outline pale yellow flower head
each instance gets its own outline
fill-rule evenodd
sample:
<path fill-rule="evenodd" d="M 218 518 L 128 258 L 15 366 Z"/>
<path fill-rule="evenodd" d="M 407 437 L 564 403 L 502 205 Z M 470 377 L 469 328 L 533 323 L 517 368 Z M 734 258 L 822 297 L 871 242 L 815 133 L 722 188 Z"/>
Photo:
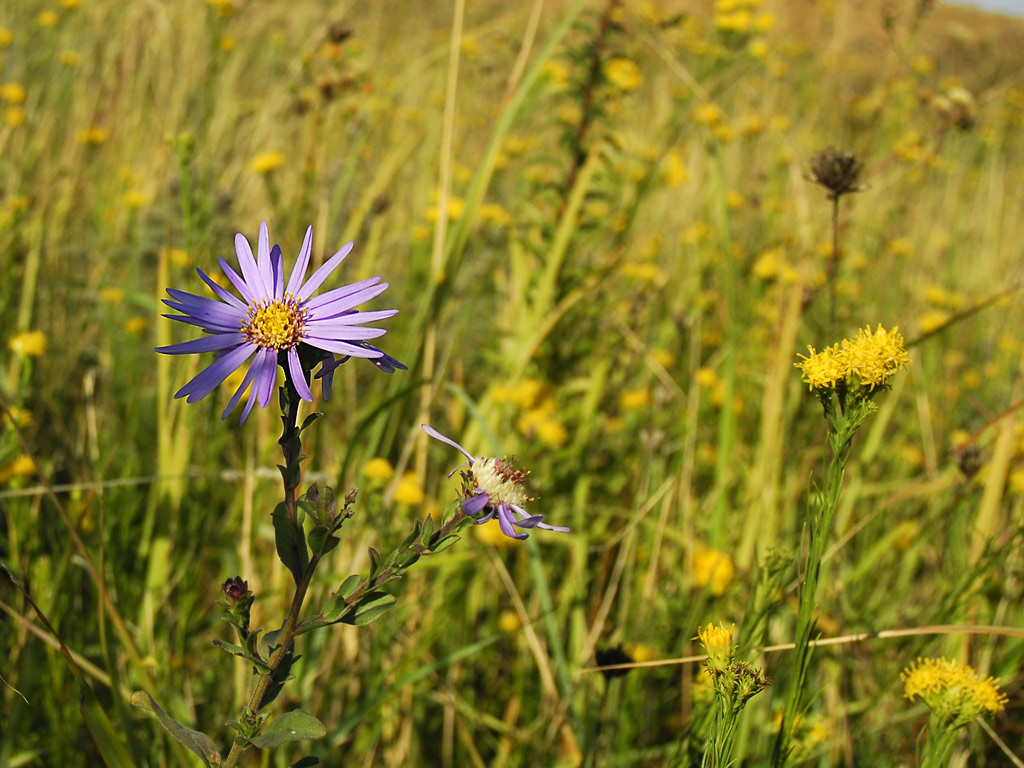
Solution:
<path fill-rule="evenodd" d="M 937 715 L 958 724 L 965 724 L 984 712 L 993 714 L 1003 710 L 1007 702 L 1007 696 L 999 690 L 998 681 L 994 678 L 980 674 L 967 665 L 943 658 L 920 658 L 901 673 L 906 698 L 913 700 L 918 697 Z"/>

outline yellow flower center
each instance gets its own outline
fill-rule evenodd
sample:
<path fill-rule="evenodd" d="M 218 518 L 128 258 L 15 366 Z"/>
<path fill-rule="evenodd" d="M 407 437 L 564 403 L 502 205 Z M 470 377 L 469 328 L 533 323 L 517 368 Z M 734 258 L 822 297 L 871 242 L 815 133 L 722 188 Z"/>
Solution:
<path fill-rule="evenodd" d="M 300 307 L 298 300 L 288 293 L 283 299 L 276 299 L 268 303 L 261 303 L 250 307 L 248 321 L 243 323 L 242 330 L 247 340 L 265 348 L 272 348 L 279 351 L 295 348 L 301 341 L 304 327 L 308 312 Z"/>
<path fill-rule="evenodd" d="M 489 495 L 491 505 L 503 503 L 521 506 L 531 500 L 525 490 L 524 485 L 528 473 L 514 466 L 510 459 L 480 458 L 472 466 L 472 472 L 476 486 Z"/>

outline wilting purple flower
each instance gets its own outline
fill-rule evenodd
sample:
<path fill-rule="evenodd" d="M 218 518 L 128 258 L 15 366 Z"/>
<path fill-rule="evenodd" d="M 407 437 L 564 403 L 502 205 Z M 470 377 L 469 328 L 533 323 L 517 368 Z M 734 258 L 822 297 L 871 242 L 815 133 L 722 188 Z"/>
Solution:
<path fill-rule="evenodd" d="M 282 251 L 277 245 L 270 249 L 267 223 L 261 223 L 256 258 L 246 237 L 236 234 L 235 245 L 241 276 L 221 258 L 220 267 L 241 296 L 241 300 L 197 269 L 200 276 L 218 298 L 214 300 L 171 288 L 164 303 L 181 314 L 163 316 L 199 327 L 209 336 L 155 350 L 167 354 L 215 353 L 215 360 L 174 394 L 192 403 L 204 398 L 233 372 L 252 358 L 249 368 L 221 417 L 225 419 L 251 383 L 251 391 L 241 419 L 244 423 L 256 402 L 264 408 L 271 399 L 279 363 L 286 371 L 302 400 L 312 401 L 306 374 L 320 362 L 324 399 L 329 399 L 333 370 L 350 357 L 369 358 L 386 373 L 405 366 L 365 341 L 385 334 L 384 329 L 361 326 L 396 315 L 397 310 L 357 311 L 355 307 L 379 295 L 389 286 L 377 276 L 318 295 L 312 295 L 352 250 L 353 243 L 345 245 L 305 281 L 311 254 L 312 227 L 308 227 L 298 259 L 285 285 Z M 334 352 L 345 356 L 335 363 Z"/>
<path fill-rule="evenodd" d="M 468 479 L 470 488 L 461 504 L 462 513 L 474 518 L 475 524 L 482 524 L 497 516 L 502 534 L 519 540 L 528 538 L 528 533 L 515 531 L 513 526 L 525 529 L 537 528 L 560 532 L 570 532 L 569 527 L 554 527 L 542 522 L 543 515 L 528 515 L 521 505 L 532 500 L 527 494 L 524 485 L 528 473 L 516 467 L 511 460 L 485 457 L 475 458 L 456 442 L 438 432 L 424 423 L 421 428 L 429 435 L 455 448 L 469 460 L 451 473 L 449 477 L 460 468 L 468 465 L 469 471 L 462 474 Z"/>

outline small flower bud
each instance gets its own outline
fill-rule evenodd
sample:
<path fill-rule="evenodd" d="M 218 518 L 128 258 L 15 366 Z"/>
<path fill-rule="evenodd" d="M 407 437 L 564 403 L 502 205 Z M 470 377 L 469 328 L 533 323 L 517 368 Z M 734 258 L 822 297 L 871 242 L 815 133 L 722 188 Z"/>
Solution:
<path fill-rule="evenodd" d="M 251 596 L 251 594 L 248 589 L 247 581 L 242 580 L 240 576 L 236 576 L 226 580 L 222 586 L 226 601 L 232 607 L 237 605 L 244 600 Z"/>

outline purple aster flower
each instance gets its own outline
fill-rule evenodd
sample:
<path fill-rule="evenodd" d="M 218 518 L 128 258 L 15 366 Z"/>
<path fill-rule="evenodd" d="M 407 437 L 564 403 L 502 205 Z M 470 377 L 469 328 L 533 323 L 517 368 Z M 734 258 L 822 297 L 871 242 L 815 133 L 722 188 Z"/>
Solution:
<path fill-rule="evenodd" d="M 236 234 L 235 245 L 241 276 L 221 258 L 220 267 L 241 296 L 241 300 L 198 269 L 197 273 L 216 295 L 216 300 L 169 288 L 164 303 L 181 314 L 163 316 L 201 328 L 209 336 L 155 349 L 163 354 L 184 354 L 214 352 L 215 360 L 174 394 L 175 398 L 186 397 L 189 404 L 202 399 L 242 365 L 251 360 L 245 376 L 225 409 L 222 419 L 232 411 L 248 386 L 252 388 L 240 421 L 245 422 L 256 402 L 263 408 L 269 403 L 277 377 L 279 363 L 303 400 L 313 400 L 306 376 L 320 362 L 324 400 L 329 399 L 334 369 L 350 357 L 368 358 L 388 373 L 405 366 L 365 341 L 383 335 L 386 330 L 362 325 L 394 316 L 398 310 L 357 311 L 355 307 L 381 294 L 389 285 L 374 277 L 312 296 L 352 250 L 352 242 L 344 246 L 306 280 L 312 245 L 312 227 L 308 228 L 297 260 L 286 285 L 280 246 L 270 248 L 267 224 L 261 223 L 256 258 L 246 237 Z M 345 356 L 335 363 L 334 352 Z"/>
<path fill-rule="evenodd" d="M 463 514 L 474 518 L 474 524 L 482 524 L 497 516 L 501 531 L 507 536 L 520 540 L 528 538 L 528 533 L 515 531 L 513 527 L 528 529 L 537 528 L 560 532 L 569 532 L 571 528 L 551 526 L 543 522 L 543 515 L 528 515 L 521 505 L 532 500 L 527 494 L 524 485 L 528 473 L 516 467 L 511 460 L 485 457 L 475 458 L 456 442 L 438 432 L 424 423 L 421 428 L 429 435 L 455 448 L 467 458 L 467 462 L 453 470 L 449 477 L 464 465 L 470 469 L 462 475 L 467 481 L 464 500 L 460 503 Z"/>

